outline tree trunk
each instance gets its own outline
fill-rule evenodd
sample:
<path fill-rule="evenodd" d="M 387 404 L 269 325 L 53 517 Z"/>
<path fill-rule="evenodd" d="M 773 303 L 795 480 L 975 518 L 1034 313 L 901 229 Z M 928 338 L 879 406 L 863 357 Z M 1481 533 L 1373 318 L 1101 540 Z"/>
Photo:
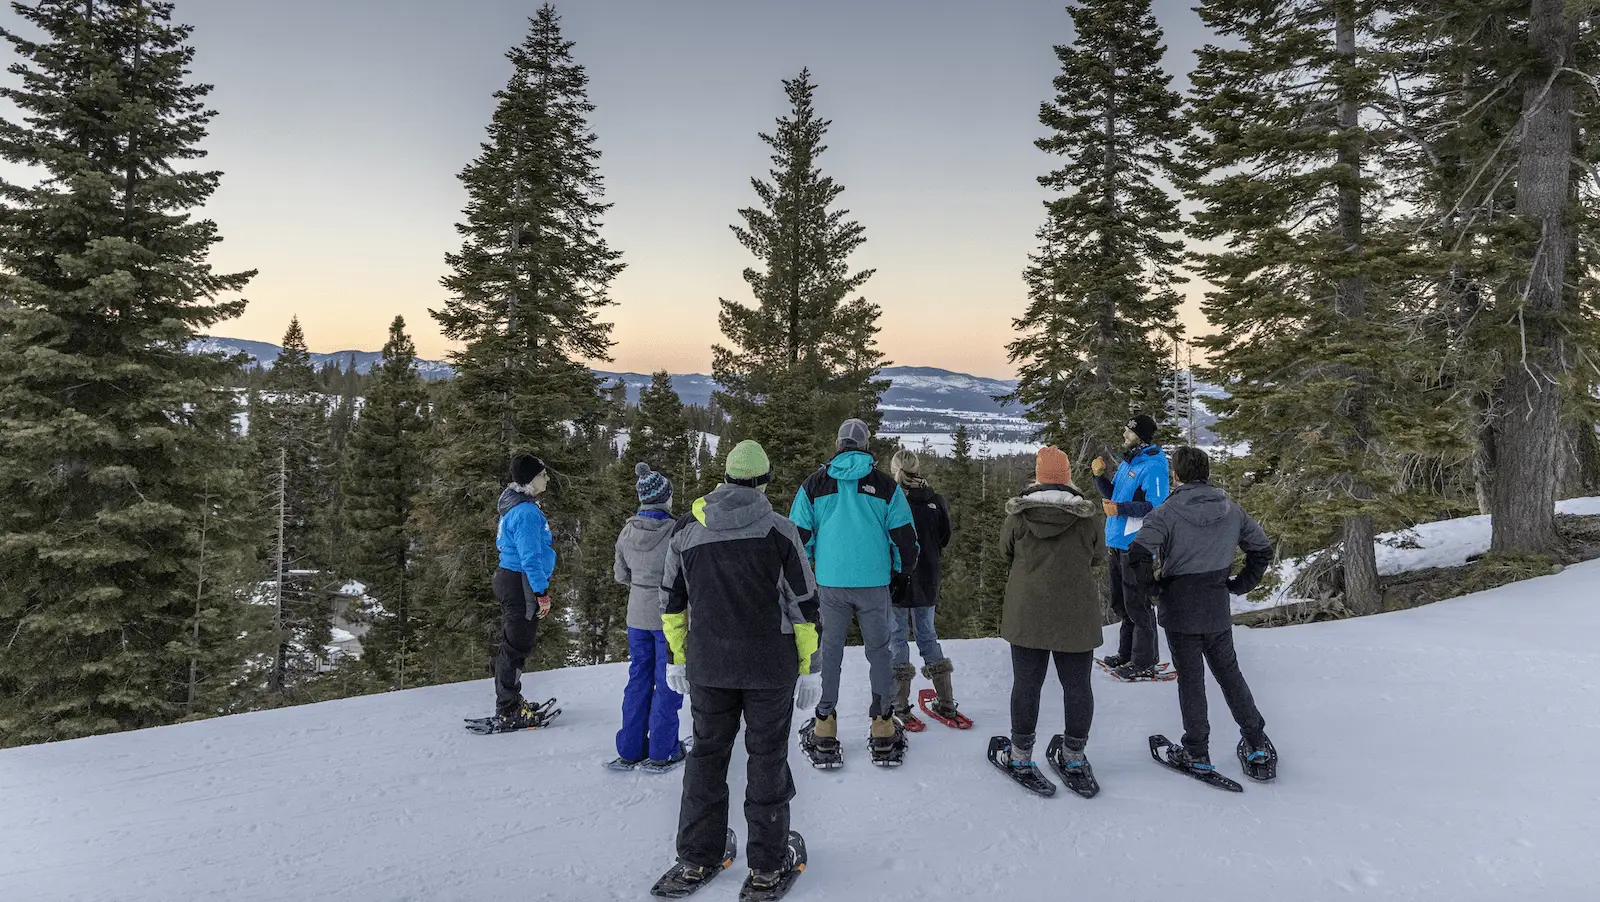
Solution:
<path fill-rule="evenodd" d="M 1363 254 L 1362 162 L 1363 139 L 1359 132 L 1360 99 L 1352 86 L 1345 86 L 1339 108 L 1339 127 L 1343 136 L 1337 151 L 1337 160 L 1345 170 L 1344 181 L 1338 189 L 1337 215 L 1341 244 L 1352 258 L 1360 259 Z M 1358 615 L 1376 613 L 1381 609 L 1381 593 L 1375 559 L 1373 524 L 1370 515 L 1348 518 L 1343 525 L 1345 605 Z M 1353 466 L 1346 486 L 1335 486 L 1359 501 L 1369 501 L 1374 494 L 1364 477 L 1371 439 L 1368 391 L 1371 374 L 1360 367 L 1348 371 L 1347 409 L 1352 432 L 1346 441 L 1347 458 Z M 1341 323 L 1356 325 L 1367 320 L 1366 277 L 1358 275 L 1338 280 L 1334 294 L 1335 313 Z M 1343 0 L 1335 6 L 1335 51 L 1344 61 L 1335 69 L 1345 75 L 1356 66 L 1356 10 L 1354 0 Z"/>
<path fill-rule="evenodd" d="M 1529 46 L 1538 62 L 1524 77 L 1522 132 L 1516 197 L 1517 215 L 1537 238 L 1529 252 L 1530 271 L 1517 318 L 1522 337 L 1522 353 L 1509 356 L 1498 392 L 1498 431 L 1496 447 L 1496 476 L 1492 492 L 1492 551 L 1499 553 L 1547 553 L 1557 545 L 1554 506 L 1559 475 L 1555 459 L 1560 427 L 1563 334 L 1557 320 L 1563 307 L 1565 273 L 1572 246 L 1566 211 L 1572 199 L 1573 84 L 1571 76 L 1557 73 L 1572 62 L 1577 36 L 1576 22 L 1568 16 L 1566 0 L 1531 0 Z"/>

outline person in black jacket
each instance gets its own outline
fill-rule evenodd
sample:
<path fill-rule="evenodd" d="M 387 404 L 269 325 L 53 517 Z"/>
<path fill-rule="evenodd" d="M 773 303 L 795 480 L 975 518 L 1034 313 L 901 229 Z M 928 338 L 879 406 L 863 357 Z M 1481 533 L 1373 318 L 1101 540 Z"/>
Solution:
<path fill-rule="evenodd" d="M 1259 584 L 1273 558 L 1272 548 L 1259 524 L 1221 490 L 1210 485 L 1210 459 L 1202 449 L 1180 446 L 1172 456 L 1173 491 L 1167 501 L 1146 517 L 1129 551 L 1133 589 L 1147 599 L 1159 596 L 1159 622 L 1165 631 L 1178 679 L 1179 702 L 1185 731 L 1182 740 L 1184 763 L 1198 770 L 1211 770 L 1205 668 L 1210 668 L 1242 733 L 1238 756 L 1248 766 L 1276 761 L 1276 754 L 1266 734 L 1265 723 L 1239 667 L 1232 636 L 1231 596 L 1246 594 Z M 1245 565 L 1237 576 L 1230 576 L 1237 548 L 1245 553 Z M 1161 575 L 1155 576 L 1158 559 Z"/>
<path fill-rule="evenodd" d="M 933 682 L 937 696 L 930 706 L 941 717 L 954 720 L 958 709 L 952 686 L 953 663 L 942 651 L 935 628 L 935 610 L 939 600 L 942 551 L 951 539 L 951 524 L 946 500 L 931 489 L 920 473 L 920 459 L 916 453 L 902 448 L 891 459 L 891 474 L 904 491 L 912 512 L 920 553 L 909 579 L 897 581 L 892 599 L 894 620 L 891 645 L 894 665 L 895 714 L 908 724 L 915 720 L 911 712 L 910 689 L 917 670 L 910 662 L 910 640 L 914 631 L 924 677 Z"/>

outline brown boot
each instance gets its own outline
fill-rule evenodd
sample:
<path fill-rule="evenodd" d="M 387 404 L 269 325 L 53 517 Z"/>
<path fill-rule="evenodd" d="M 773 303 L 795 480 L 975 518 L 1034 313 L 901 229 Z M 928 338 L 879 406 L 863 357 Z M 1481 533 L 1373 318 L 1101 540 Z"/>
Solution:
<path fill-rule="evenodd" d="M 813 729 L 813 735 L 819 740 L 824 739 L 837 741 L 837 714 L 833 713 L 825 717 L 820 716 L 816 717 Z"/>
<path fill-rule="evenodd" d="M 908 663 L 894 666 L 894 713 L 903 720 L 911 713 L 910 698 L 911 685 L 917 671 L 914 665 Z"/>
<path fill-rule="evenodd" d="M 944 717 L 953 717 L 958 707 L 954 697 L 951 674 L 953 670 L 953 662 L 947 658 L 934 664 L 923 666 L 922 674 L 933 683 L 937 697 L 931 705 L 932 709 Z"/>

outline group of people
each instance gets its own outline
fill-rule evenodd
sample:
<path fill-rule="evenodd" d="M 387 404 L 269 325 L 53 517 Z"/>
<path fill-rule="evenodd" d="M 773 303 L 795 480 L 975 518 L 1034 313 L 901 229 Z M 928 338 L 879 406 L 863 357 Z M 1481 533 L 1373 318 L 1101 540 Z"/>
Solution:
<path fill-rule="evenodd" d="M 616 542 L 615 577 L 628 587 L 629 677 L 612 768 L 662 771 L 686 761 L 677 841 L 678 864 L 662 880 L 688 890 L 726 866 L 729 797 L 727 771 L 742 722 L 749 761 L 745 805 L 752 886 L 777 886 L 790 854 L 789 805 L 796 793 L 787 755 L 794 710 L 813 713 L 799 731 L 801 745 L 817 768 L 842 765 L 837 712 L 844 647 L 852 621 L 859 629 L 870 673 L 868 745 L 874 764 L 893 766 L 904 760 L 907 723 L 919 725 L 910 704 L 913 638 L 934 691 L 927 710 L 943 721 L 959 724 L 950 661 L 939 645 L 933 621 L 940 590 L 940 556 L 951 535 L 948 505 L 923 479 L 917 454 L 901 449 L 884 474 L 868 451 L 870 427 L 852 418 L 838 430 L 835 456 L 802 483 L 786 517 L 767 500 L 773 468 L 759 443 L 743 440 L 727 454 L 723 483 L 675 518 L 672 480 L 643 462 L 636 467 L 638 507 Z M 1013 660 L 1010 736 L 998 765 L 1033 774 L 1041 691 L 1052 659 L 1063 691 L 1064 731 L 1047 744 L 1051 763 L 1064 774 L 1090 772 L 1085 752 L 1095 710 L 1091 676 L 1103 640 L 1101 598 L 1091 568 L 1107 561 L 1112 606 L 1121 619 L 1118 651 L 1101 662 L 1124 680 L 1148 679 L 1158 672 L 1157 626 L 1164 628 L 1177 678 L 1184 733 L 1173 763 L 1199 771 L 1211 770 L 1204 671 L 1209 666 L 1241 730 L 1240 758 L 1275 755 L 1233 649 L 1229 599 L 1258 585 L 1272 559 L 1271 547 L 1258 524 L 1210 482 L 1210 459 L 1200 448 L 1180 447 L 1168 458 L 1151 417 L 1141 414 L 1127 422 L 1121 461 L 1093 460 L 1099 504 L 1075 488 L 1069 455 L 1051 446 L 1037 453 L 1034 483 L 1007 502 L 1000 547 L 1010 568 L 1000 628 Z M 543 714 L 521 695 L 521 670 L 545 613 L 555 560 L 548 523 L 535 500 L 549 480 L 543 462 L 526 453 L 512 459 L 511 482 L 500 498 L 499 567 L 492 585 L 504 619 L 495 667 L 496 723 L 505 730 L 540 726 Z M 690 698 L 693 739 L 679 740 L 678 714 L 685 694 Z M 1233 574 L 1237 550 L 1245 552 L 1244 567 Z"/>

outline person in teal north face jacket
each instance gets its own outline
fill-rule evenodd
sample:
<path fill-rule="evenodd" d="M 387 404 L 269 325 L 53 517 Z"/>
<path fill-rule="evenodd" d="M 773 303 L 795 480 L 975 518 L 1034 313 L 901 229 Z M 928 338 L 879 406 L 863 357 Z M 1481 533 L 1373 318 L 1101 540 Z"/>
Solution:
<path fill-rule="evenodd" d="M 919 553 L 914 520 L 904 492 L 895 480 L 876 468 L 866 449 L 871 435 L 865 422 L 853 418 L 840 426 L 836 457 L 804 481 L 788 514 L 797 527 L 813 563 L 820 596 L 823 694 L 816 711 L 813 735 L 825 748 L 837 748 L 836 707 L 845 640 L 852 618 L 859 624 L 871 672 L 873 725 L 870 738 L 875 758 L 898 754 L 905 747 L 893 716 L 891 585 L 911 579 Z"/>

